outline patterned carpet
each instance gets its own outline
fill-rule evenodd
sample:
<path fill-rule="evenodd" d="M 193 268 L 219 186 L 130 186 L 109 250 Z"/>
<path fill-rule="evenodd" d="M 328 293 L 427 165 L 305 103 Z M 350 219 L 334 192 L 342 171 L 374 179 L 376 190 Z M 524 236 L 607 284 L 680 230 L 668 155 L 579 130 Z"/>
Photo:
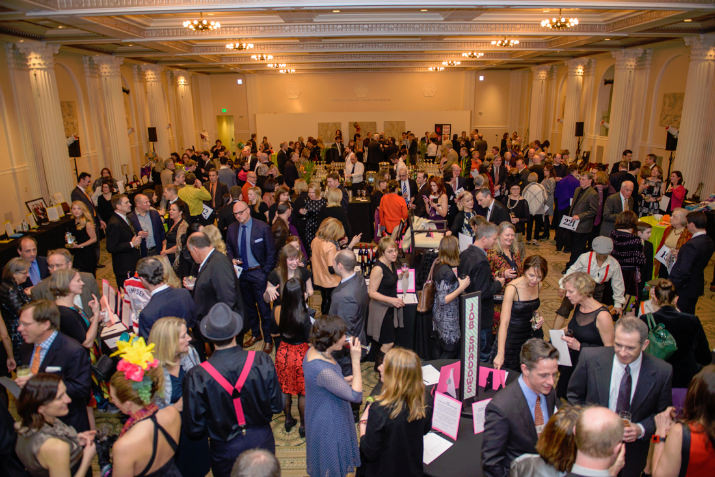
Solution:
<path fill-rule="evenodd" d="M 548 337 L 548 327 L 553 324 L 556 309 L 559 307 L 561 300 L 558 295 L 558 281 L 569 256 L 565 253 L 555 251 L 554 240 L 549 240 L 534 246 L 527 245 L 527 255 L 538 254 L 547 259 L 549 266 L 549 273 L 543 284 L 541 294 L 541 311 L 546 320 L 545 332 Z M 280 461 L 283 475 L 289 477 L 306 475 L 305 440 L 299 436 L 297 427 L 293 428 L 290 433 L 286 433 L 284 427 L 284 418 L 282 414 L 273 417 L 272 426 L 276 442 L 276 454 Z M 697 313 L 701 320 L 711 347 L 715 346 L 715 295 L 706 285 L 706 294 L 698 302 Z M 364 389 L 364 396 L 368 396 L 376 384 L 379 376 L 372 370 L 372 363 L 362 363 Z M 98 279 L 105 278 L 114 282 L 111 266 L 111 258 L 102 247 L 101 263 L 107 266 L 98 270 Z M 115 416 L 98 416 L 98 424 L 110 426 L 118 424 Z M 704 271 L 707 285 L 713 276 L 713 260 Z M 310 307 L 320 310 L 320 297 L 316 295 L 310 299 Z M 297 403 L 294 398 L 292 415 L 298 417 Z M 263 342 L 257 342 L 252 349 L 261 351 Z"/>

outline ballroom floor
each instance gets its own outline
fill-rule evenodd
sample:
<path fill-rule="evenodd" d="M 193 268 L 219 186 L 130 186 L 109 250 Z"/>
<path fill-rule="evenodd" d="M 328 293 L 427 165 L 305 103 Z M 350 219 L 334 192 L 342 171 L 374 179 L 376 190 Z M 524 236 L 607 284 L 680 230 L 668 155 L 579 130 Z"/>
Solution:
<path fill-rule="evenodd" d="M 535 246 L 527 245 L 527 255 L 539 254 L 548 260 L 549 272 L 543 283 L 543 287 L 540 295 L 541 301 L 541 310 L 546 320 L 546 328 L 553 323 L 555 312 L 561 301 L 558 295 L 558 281 L 561 276 L 561 272 L 568 259 L 568 255 L 562 252 L 556 252 L 554 241 L 550 240 Z M 276 454 L 280 460 L 283 476 L 305 476 L 305 440 L 300 437 L 296 427 L 289 433 L 285 433 L 283 414 L 274 416 L 272 426 L 276 442 Z M 715 294 L 707 288 L 706 294 L 698 301 L 697 314 L 701 320 L 711 347 L 715 346 Z M 367 397 L 379 379 L 372 369 L 372 363 L 363 363 L 364 395 Z M 101 262 L 107 266 L 98 270 L 97 279 L 105 278 L 114 283 L 114 278 L 112 273 L 110 257 L 102 247 Z M 713 278 L 713 260 L 705 270 L 706 284 Z M 319 310 L 320 297 L 316 295 L 309 301 L 312 307 Z M 106 425 L 116 421 L 116 417 L 107 416 L 107 420 L 98 417 L 98 423 L 103 421 Z M 252 349 L 258 350 L 262 349 L 262 342 L 258 342 Z M 294 399 L 293 416 L 297 418 L 298 414 Z"/>

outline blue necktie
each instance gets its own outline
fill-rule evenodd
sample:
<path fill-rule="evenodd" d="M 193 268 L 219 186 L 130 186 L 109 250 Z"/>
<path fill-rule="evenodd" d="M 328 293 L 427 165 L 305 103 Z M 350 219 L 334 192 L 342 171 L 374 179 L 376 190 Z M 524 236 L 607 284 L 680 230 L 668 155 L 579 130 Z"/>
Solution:
<path fill-rule="evenodd" d="M 248 253 L 247 246 L 248 248 L 247 231 L 247 226 L 242 224 L 241 228 L 240 251 L 242 266 L 247 269 L 248 265 Z"/>
<path fill-rule="evenodd" d="M 402 186 L 402 193 L 403 197 L 408 204 L 409 202 L 409 196 L 407 186 L 407 182 L 405 181 L 403 181 Z"/>
<path fill-rule="evenodd" d="M 30 279 L 32 284 L 35 285 L 41 281 L 41 279 L 39 271 L 39 267 L 36 261 L 33 261 L 30 267 L 29 272 Z"/>

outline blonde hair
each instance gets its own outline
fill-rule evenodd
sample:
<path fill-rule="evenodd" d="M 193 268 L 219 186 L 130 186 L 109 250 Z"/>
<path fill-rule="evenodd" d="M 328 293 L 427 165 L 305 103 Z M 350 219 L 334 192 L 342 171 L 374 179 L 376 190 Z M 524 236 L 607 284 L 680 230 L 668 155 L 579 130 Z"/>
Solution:
<path fill-rule="evenodd" d="M 164 317 L 156 321 L 152 327 L 149 336 L 149 343 L 154 343 L 154 357 L 165 367 L 171 367 L 176 366 L 179 362 L 177 350 L 182 325 L 186 326 L 185 320 L 177 317 Z"/>
<path fill-rule="evenodd" d="M 65 269 L 56 270 L 49 278 L 49 290 L 52 294 L 54 298 L 63 297 L 69 295 L 70 291 L 69 287 L 71 282 L 79 272 L 73 268 Z"/>
<path fill-rule="evenodd" d="M 322 193 L 322 191 L 320 183 L 316 182 L 312 182 L 307 186 L 307 191 L 314 190 L 316 196 L 320 197 Z"/>
<path fill-rule="evenodd" d="M 382 391 L 376 398 L 379 403 L 390 410 L 390 418 L 395 420 L 402 410 L 404 404 L 408 411 L 408 423 L 426 417 L 424 397 L 425 387 L 422 378 L 421 362 L 417 354 L 413 351 L 399 347 L 395 347 L 388 351 L 384 358 L 383 384 Z"/>
<path fill-rule="evenodd" d="M 255 204 L 249 204 L 254 210 L 254 211 L 258 212 L 260 205 L 262 201 L 262 191 L 259 186 L 249 187 L 248 192 L 253 192 L 256 201 Z"/>
<path fill-rule="evenodd" d="M 398 248 L 396 243 L 391 237 L 387 236 L 380 239 L 378 243 L 377 250 L 377 256 L 382 257 L 388 248 Z"/>
<path fill-rule="evenodd" d="M 308 188 L 308 186 L 307 182 L 303 179 L 297 179 L 294 184 L 294 185 L 293 189 L 295 194 L 298 195 L 302 193 L 303 192 L 307 192 Z"/>
<path fill-rule="evenodd" d="M 165 255 L 157 255 L 153 257 L 157 259 L 161 262 L 163 269 L 163 282 L 174 288 L 181 288 L 182 284 L 175 272 L 167 256 Z"/>
<path fill-rule="evenodd" d="M 513 223 L 506 221 L 502 221 L 497 227 L 497 236 L 500 237 L 503 232 L 507 229 L 511 229 L 516 235 L 516 228 Z M 501 245 L 501 241 L 497 238 L 495 245 L 496 250 L 502 253 L 506 253 L 505 252 Z M 517 251 L 516 242 L 516 236 L 509 251 L 509 252 L 513 254 Z"/>
<path fill-rule="evenodd" d="M 94 220 L 92 216 L 86 206 L 82 201 L 77 200 L 72 202 L 71 207 L 78 206 L 82 212 L 82 214 L 79 219 L 79 223 L 77 225 L 77 230 L 84 228 L 88 225 L 91 227 L 94 227 Z"/>
<path fill-rule="evenodd" d="M 227 251 L 226 246 L 221 234 L 220 230 L 214 225 L 207 225 L 203 227 L 202 232 L 208 237 L 210 241 L 212 246 L 218 251 L 225 255 Z"/>
<path fill-rule="evenodd" d="M 562 284 L 571 283 L 579 294 L 589 297 L 592 297 L 594 293 L 596 284 L 593 278 L 587 273 L 578 271 L 567 275 L 563 280 Z"/>
<path fill-rule="evenodd" d="M 328 217 L 322 221 L 316 233 L 316 237 L 320 238 L 324 240 L 336 242 L 345 236 L 345 231 L 341 222 L 337 218 Z"/>
<path fill-rule="evenodd" d="M 333 187 L 327 189 L 326 197 L 327 201 L 327 207 L 340 206 L 342 199 L 343 195 L 341 190 L 337 188 L 331 188 Z"/>

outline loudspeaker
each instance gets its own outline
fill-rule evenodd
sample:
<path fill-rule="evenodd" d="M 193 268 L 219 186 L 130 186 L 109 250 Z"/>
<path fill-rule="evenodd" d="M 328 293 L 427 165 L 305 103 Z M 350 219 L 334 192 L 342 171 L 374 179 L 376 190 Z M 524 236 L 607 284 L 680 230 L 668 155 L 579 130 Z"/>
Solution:
<path fill-rule="evenodd" d="M 76 139 L 75 141 L 68 146 L 68 149 L 69 157 L 77 158 L 75 157 L 81 157 L 80 147 L 80 143 L 79 139 Z"/>
<path fill-rule="evenodd" d="M 148 137 L 149 142 L 157 142 L 157 138 L 156 127 L 148 127 Z"/>
<path fill-rule="evenodd" d="M 669 132 L 667 132 L 666 135 L 666 145 L 665 149 L 668 151 L 674 151 L 678 148 L 677 147 L 678 138 L 674 136 Z"/>
<path fill-rule="evenodd" d="M 584 122 L 576 122 L 575 125 L 575 136 L 578 137 L 583 137 L 584 129 Z"/>

